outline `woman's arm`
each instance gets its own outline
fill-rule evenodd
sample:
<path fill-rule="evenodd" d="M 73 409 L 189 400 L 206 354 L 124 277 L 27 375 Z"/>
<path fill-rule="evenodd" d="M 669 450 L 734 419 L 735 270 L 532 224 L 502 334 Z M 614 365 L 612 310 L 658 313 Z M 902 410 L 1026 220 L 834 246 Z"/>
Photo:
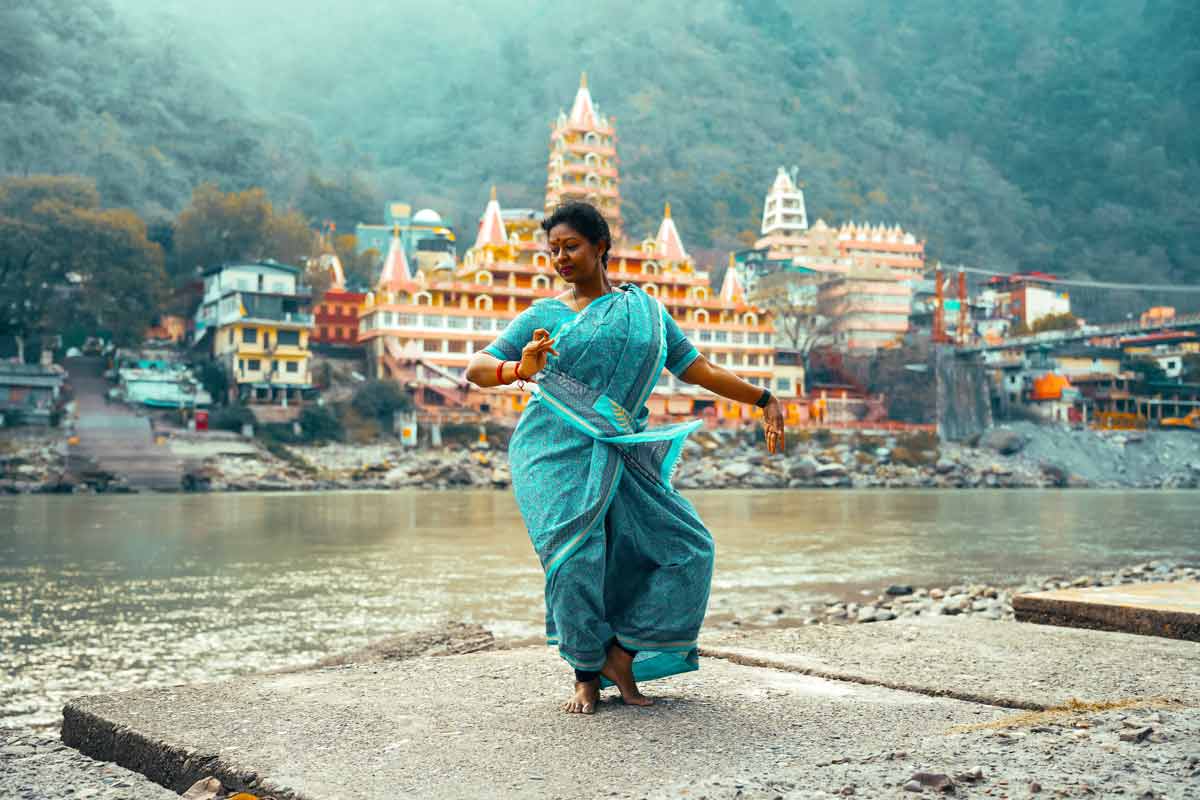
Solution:
<path fill-rule="evenodd" d="M 488 353 L 478 352 L 473 355 L 469 361 L 465 374 L 466 379 L 477 386 L 484 388 L 490 388 L 511 383 L 513 378 L 512 371 L 516 362 L 508 362 L 502 372 L 503 382 L 497 381 L 497 367 L 503 362 Z"/>
<path fill-rule="evenodd" d="M 684 382 L 701 386 L 716 394 L 735 401 L 754 405 L 762 396 L 763 388 L 751 384 L 725 369 L 710 362 L 702 355 L 695 359 L 680 377 Z"/>
<path fill-rule="evenodd" d="M 523 348 L 520 362 L 510 361 L 502 361 L 485 352 L 480 352 L 473 355 L 469 361 L 465 374 L 467 380 L 482 388 L 489 388 L 510 384 L 518 379 L 529 380 L 545 366 L 549 355 L 557 355 L 557 351 L 553 348 L 554 341 L 546 330 L 539 328 L 534 331 L 532 338 Z"/>
<path fill-rule="evenodd" d="M 764 389 L 753 385 L 721 367 L 710 363 L 702 354 L 694 360 L 680 378 L 685 382 L 698 385 L 714 393 L 735 401 L 754 405 L 763 397 Z M 784 430 L 782 409 L 778 399 L 772 396 L 763 410 L 763 423 L 768 450 L 772 453 L 784 452 Z"/>

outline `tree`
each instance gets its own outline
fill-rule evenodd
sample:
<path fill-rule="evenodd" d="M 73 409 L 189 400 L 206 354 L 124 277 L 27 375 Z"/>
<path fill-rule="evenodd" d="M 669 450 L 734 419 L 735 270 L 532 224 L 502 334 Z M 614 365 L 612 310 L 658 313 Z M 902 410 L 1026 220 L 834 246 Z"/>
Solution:
<path fill-rule="evenodd" d="M 1052 314 L 1041 317 L 1034 322 L 1030 329 L 1033 334 L 1050 331 L 1058 331 L 1063 330 L 1067 331 L 1074 330 L 1078 327 L 1078 320 L 1071 312 L 1066 312 L 1059 314 Z"/>
<path fill-rule="evenodd" d="M 194 190 L 190 205 L 176 218 L 174 239 L 175 255 L 172 272 L 177 276 L 190 276 L 196 269 L 242 260 L 255 260 L 266 258 L 269 226 L 273 210 L 264 190 L 258 188 L 227 194 L 211 183 L 203 183 Z"/>
<path fill-rule="evenodd" d="M 394 381 L 377 380 L 364 383 L 355 393 L 351 400 L 351 407 L 364 418 L 376 420 L 385 428 L 390 425 L 392 415 L 397 411 L 406 411 L 412 408 L 411 398 L 401 390 Z"/>
<path fill-rule="evenodd" d="M 327 221 L 334 223 L 336 229 L 348 233 L 353 231 L 357 223 L 368 221 L 377 218 L 381 201 L 378 193 L 366 178 L 348 170 L 341 181 L 323 178 L 315 172 L 310 172 L 304 187 L 297 202 L 297 207 L 311 225 L 317 225 Z"/>
<path fill-rule="evenodd" d="M 377 278 L 382 256 L 377 249 L 370 248 L 361 253 L 356 252 L 357 248 L 357 241 L 356 236 L 349 234 L 334 237 L 333 247 L 342 264 L 347 285 L 373 286 Z"/>
<path fill-rule="evenodd" d="M 777 292 L 763 303 L 763 307 L 771 312 L 777 338 L 775 343 L 778 348 L 795 350 L 800 356 L 807 374 L 809 364 L 809 356 L 816 347 L 831 343 L 832 319 L 819 313 L 815 301 L 806 297 L 802 298 L 789 297 Z"/>
<path fill-rule="evenodd" d="M 240 261 L 255 261 L 271 259 L 285 263 L 302 263 L 314 253 L 316 239 L 302 215 L 293 210 L 277 215 L 264 189 L 254 188 L 239 192 L 224 193 L 212 183 L 205 183 L 195 189 L 190 205 L 177 217 L 174 232 L 174 255 L 172 271 L 176 278 L 186 279 L 198 268 Z"/>
<path fill-rule="evenodd" d="M 161 247 L 147 239 L 145 223 L 129 209 L 102 209 L 95 185 L 84 178 L 55 176 L 36 176 L 0 180 L 0 331 L 16 338 L 22 356 L 25 337 L 82 319 L 96 332 L 105 332 L 121 345 L 139 341 L 150 321 L 159 313 L 166 284 Z"/>

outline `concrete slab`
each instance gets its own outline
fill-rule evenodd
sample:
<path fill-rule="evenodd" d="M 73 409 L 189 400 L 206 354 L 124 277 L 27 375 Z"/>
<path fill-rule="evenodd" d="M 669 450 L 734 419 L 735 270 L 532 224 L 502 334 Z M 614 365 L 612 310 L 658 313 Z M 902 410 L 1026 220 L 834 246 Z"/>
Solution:
<path fill-rule="evenodd" d="M 1156 636 L 1200 642 L 1200 582 L 1189 581 L 1058 590 L 1018 595 L 1013 598 L 1013 607 L 1017 621 Z"/>
<path fill-rule="evenodd" d="M 178 791 L 207 775 L 216 775 L 227 787 L 280 798 L 374 800 L 408 797 L 642 797 L 652 789 L 738 771 L 764 775 L 789 766 L 802 770 L 894 750 L 898 741 L 911 751 L 927 739 L 943 737 L 952 726 L 993 721 L 1003 713 L 998 709 L 870 686 L 835 683 L 818 678 L 706 659 L 700 672 L 646 685 L 659 702 L 646 710 L 606 701 L 595 716 L 566 715 L 559 710 L 571 677 L 559 658 L 542 647 L 477 654 L 330 668 L 300 674 L 256 676 L 221 684 L 166 688 L 82 698 L 64 708 L 63 741 L 95 758 L 114 761 Z"/>
<path fill-rule="evenodd" d="M 1073 700 L 1110 701 L 1163 696 L 1200 705 L 1200 644 L 1124 634 L 968 618 L 940 616 L 841 626 L 822 625 L 788 629 L 722 632 L 702 638 L 702 654 L 743 664 L 770 667 L 838 680 L 859 682 L 1012 708 L 1040 710 Z"/>

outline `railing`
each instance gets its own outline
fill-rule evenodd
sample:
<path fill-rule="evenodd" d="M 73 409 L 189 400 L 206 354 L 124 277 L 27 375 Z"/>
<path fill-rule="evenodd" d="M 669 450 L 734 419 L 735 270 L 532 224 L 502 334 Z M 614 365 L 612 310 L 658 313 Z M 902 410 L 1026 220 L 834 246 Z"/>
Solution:
<path fill-rule="evenodd" d="M 1176 329 L 1200 327 L 1200 313 L 1176 316 L 1176 317 L 1147 326 L 1138 321 L 1131 321 L 1098 325 L 1088 325 L 1081 328 L 1061 331 L 1047 331 L 1020 337 L 1009 338 L 998 344 L 979 344 L 958 348 L 960 352 L 965 353 L 1012 349 L 1041 344 L 1052 344 L 1064 342 L 1129 334 L 1148 334 Z"/>

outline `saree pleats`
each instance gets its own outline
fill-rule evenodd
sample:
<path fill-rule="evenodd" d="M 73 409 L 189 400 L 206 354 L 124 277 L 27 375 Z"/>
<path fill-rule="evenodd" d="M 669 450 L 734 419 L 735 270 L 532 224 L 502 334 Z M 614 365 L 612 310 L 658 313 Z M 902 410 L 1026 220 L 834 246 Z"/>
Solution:
<path fill-rule="evenodd" d="M 596 301 L 554 333 L 559 354 L 538 377 L 536 392 L 510 442 L 510 459 L 517 502 L 546 575 L 547 639 L 575 669 L 598 670 L 614 638 L 636 653 L 634 676 L 643 681 L 697 668 L 696 639 L 706 610 L 713 564 L 713 540 L 690 503 L 670 487 L 670 477 L 686 438 L 699 422 L 646 430 L 646 403 L 665 361 L 661 305 L 635 286 Z"/>

